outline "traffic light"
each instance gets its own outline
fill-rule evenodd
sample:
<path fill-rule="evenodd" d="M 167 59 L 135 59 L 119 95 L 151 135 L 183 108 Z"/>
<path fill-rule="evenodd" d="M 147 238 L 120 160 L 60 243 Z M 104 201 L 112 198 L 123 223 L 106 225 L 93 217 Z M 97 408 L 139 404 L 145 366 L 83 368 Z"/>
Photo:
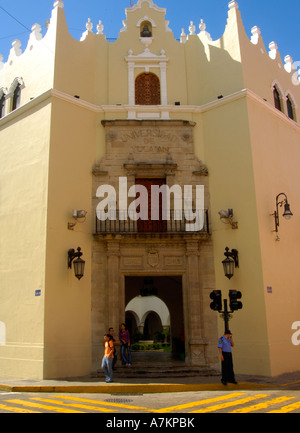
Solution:
<path fill-rule="evenodd" d="M 210 297 L 213 301 L 210 305 L 210 308 L 215 311 L 221 311 L 222 309 L 222 295 L 220 290 L 213 290 L 215 291 L 211 292 Z"/>
<path fill-rule="evenodd" d="M 231 311 L 235 311 L 243 308 L 243 303 L 237 300 L 242 298 L 242 293 L 239 291 L 234 290 L 230 290 L 229 292 L 230 306 Z"/>

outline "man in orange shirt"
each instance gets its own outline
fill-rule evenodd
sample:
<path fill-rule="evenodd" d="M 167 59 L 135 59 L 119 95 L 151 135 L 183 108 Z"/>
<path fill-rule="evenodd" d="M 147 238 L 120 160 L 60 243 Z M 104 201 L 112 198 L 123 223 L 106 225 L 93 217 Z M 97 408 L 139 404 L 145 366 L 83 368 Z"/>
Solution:
<path fill-rule="evenodd" d="M 113 370 L 112 365 L 113 367 L 114 350 L 114 346 L 112 338 L 109 334 L 105 334 L 104 336 L 105 346 L 104 355 L 102 361 L 102 368 L 104 372 L 106 378 L 106 382 L 108 383 L 113 382 Z"/>

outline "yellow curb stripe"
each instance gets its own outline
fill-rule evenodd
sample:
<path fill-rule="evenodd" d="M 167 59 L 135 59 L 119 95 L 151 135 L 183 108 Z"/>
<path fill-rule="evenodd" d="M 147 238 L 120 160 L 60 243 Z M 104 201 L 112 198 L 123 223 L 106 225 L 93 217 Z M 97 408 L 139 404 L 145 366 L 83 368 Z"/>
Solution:
<path fill-rule="evenodd" d="M 285 402 L 286 401 L 296 398 L 297 397 L 288 397 L 284 396 L 282 397 L 276 398 L 272 400 L 266 401 L 266 402 L 255 405 L 245 408 L 241 409 L 237 409 L 229 413 L 246 413 L 255 411 L 263 409 L 267 409 L 269 406 Z"/>
<path fill-rule="evenodd" d="M 10 392 L 30 392 L 35 393 L 39 392 L 50 393 L 100 393 L 107 394 L 142 393 L 144 394 L 157 393 L 205 391 L 235 391 L 281 389 L 281 388 L 300 383 L 300 380 L 292 383 L 279 385 L 252 383 L 240 383 L 236 385 L 229 384 L 225 387 L 219 383 L 197 384 L 133 384 L 83 385 L 84 384 L 76 385 L 46 385 L 32 386 L 28 385 L 24 386 L 6 385 L 4 384 L 0 385 L 0 390 Z"/>
<path fill-rule="evenodd" d="M 268 397 L 270 395 L 260 394 L 259 394 L 254 396 L 238 400 L 232 402 L 228 402 L 223 404 L 211 406 L 206 408 L 191 412 L 189 413 L 204 413 L 216 411 L 228 408 L 228 407 L 245 404 L 251 401 L 262 398 Z"/>

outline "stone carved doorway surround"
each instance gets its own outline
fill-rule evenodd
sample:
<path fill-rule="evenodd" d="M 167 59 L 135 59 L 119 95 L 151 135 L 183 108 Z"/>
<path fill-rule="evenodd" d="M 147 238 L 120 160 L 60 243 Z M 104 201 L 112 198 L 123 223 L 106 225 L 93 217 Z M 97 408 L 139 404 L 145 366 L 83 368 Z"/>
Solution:
<path fill-rule="evenodd" d="M 204 367 L 217 370 L 218 362 L 216 346 L 217 338 L 217 330 L 216 315 L 212 313 L 209 307 L 209 300 L 211 272 L 211 239 L 199 239 L 197 234 L 196 238 L 187 240 L 177 239 L 170 244 L 167 239 L 142 239 L 130 239 L 125 241 L 119 237 L 107 236 L 104 242 L 95 239 L 94 255 L 94 268 L 99 270 L 99 263 L 95 262 L 100 258 L 106 269 L 105 273 L 101 273 L 94 278 L 93 299 L 93 333 L 103 325 L 100 337 L 111 325 L 117 331 L 121 322 L 125 322 L 126 292 L 126 278 L 136 278 L 157 277 L 182 278 L 182 296 L 169 301 L 168 308 L 172 308 L 169 302 L 182 302 L 184 336 L 185 344 L 185 364 Z M 99 347 L 97 343 L 95 352 L 99 354 Z"/>
<path fill-rule="evenodd" d="M 210 310 L 209 294 L 215 287 L 213 252 L 212 241 L 208 224 L 203 231 L 191 233 L 181 229 L 169 232 L 169 222 L 167 231 L 159 233 L 141 233 L 125 224 L 121 225 L 118 222 L 99 226 L 95 217 L 96 223 L 93 247 L 92 309 L 93 353 L 94 366 L 103 348 L 103 334 L 112 325 L 117 333 L 120 323 L 125 322 L 126 290 L 125 280 L 129 277 L 167 277 L 180 276 L 182 283 L 183 316 L 185 339 L 185 362 L 189 365 L 202 366 L 218 370 L 219 364 L 217 348 L 217 315 Z M 103 122 L 100 126 L 105 128 L 106 146 L 106 155 L 93 166 L 93 198 L 95 214 L 99 200 L 96 195 L 97 188 L 102 185 L 112 185 L 117 190 L 120 176 L 126 177 L 129 188 L 140 179 L 165 178 L 167 186 L 178 185 L 204 185 L 205 197 L 205 207 L 209 210 L 209 188 L 207 167 L 194 155 L 194 122 L 176 120 L 152 121 L 116 120 Z"/>

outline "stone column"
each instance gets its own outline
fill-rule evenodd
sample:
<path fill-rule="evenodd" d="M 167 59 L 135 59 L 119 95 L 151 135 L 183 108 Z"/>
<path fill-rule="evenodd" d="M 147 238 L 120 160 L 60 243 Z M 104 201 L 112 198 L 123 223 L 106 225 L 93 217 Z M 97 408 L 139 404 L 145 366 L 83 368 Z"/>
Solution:
<path fill-rule="evenodd" d="M 189 353 L 187 359 L 188 363 L 192 365 L 206 366 L 206 358 L 205 354 L 206 346 L 206 341 L 203 335 L 203 324 L 202 299 L 200 289 L 199 268 L 199 244 L 197 240 L 186 241 L 187 271 L 187 287 L 186 291 L 188 306 L 187 310 L 188 312 L 188 328 L 186 332 L 186 339 L 188 342 Z"/>
<path fill-rule="evenodd" d="M 119 315 L 120 309 L 120 297 L 119 282 L 120 284 L 119 275 L 120 246 L 118 241 L 107 241 L 107 283 L 106 292 L 107 306 L 106 304 L 107 312 L 107 321 L 108 319 L 107 327 L 114 327 L 116 333 L 119 328 L 120 322 L 119 324 L 120 319 Z"/>
<path fill-rule="evenodd" d="M 217 346 L 218 338 L 218 314 L 210 309 L 211 300 L 209 296 L 212 291 L 216 289 L 214 263 L 214 255 L 212 239 L 210 238 L 200 243 L 199 271 L 200 273 L 200 292 L 202 308 L 202 315 L 201 319 L 202 327 L 202 336 L 204 336 L 207 344 L 205 348 L 205 356 L 208 367 L 218 372 L 220 367 L 219 355 Z"/>

